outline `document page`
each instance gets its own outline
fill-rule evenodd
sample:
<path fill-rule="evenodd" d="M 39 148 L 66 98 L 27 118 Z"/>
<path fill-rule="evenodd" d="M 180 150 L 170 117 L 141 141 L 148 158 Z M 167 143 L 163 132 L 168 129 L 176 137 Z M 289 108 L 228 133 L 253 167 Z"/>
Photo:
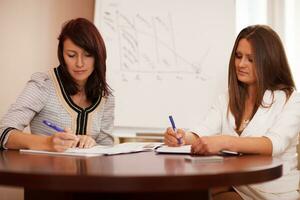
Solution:
<path fill-rule="evenodd" d="M 124 143 L 118 144 L 114 146 L 111 148 L 106 149 L 105 153 L 103 154 L 108 155 L 112 155 L 116 154 L 129 153 L 147 151 L 152 151 L 156 148 L 162 145 L 164 143 L 152 142 L 154 143 L 144 142 L 127 142 L 129 143 Z"/>
<path fill-rule="evenodd" d="M 86 149 L 74 148 L 70 148 L 68 149 L 64 152 L 55 152 L 45 151 L 33 150 L 21 149 L 20 152 L 25 153 L 36 153 L 45 154 L 60 155 L 81 156 L 88 156 L 86 157 L 92 156 L 111 155 L 129 153 L 147 151 L 152 151 L 156 148 L 162 145 L 164 143 L 152 142 L 132 142 L 128 143 L 123 143 L 112 146 L 108 146 L 98 145 L 91 148 Z"/>
<path fill-rule="evenodd" d="M 220 156 L 188 156 L 184 158 L 186 161 L 194 163 L 212 162 L 223 162 L 224 158 Z"/>
<path fill-rule="evenodd" d="M 158 153 L 169 153 L 184 154 L 190 154 L 191 150 L 191 145 L 185 145 L 177 147 L 170 147 L 165 145 L 160 147 L 155 150 Z"/>

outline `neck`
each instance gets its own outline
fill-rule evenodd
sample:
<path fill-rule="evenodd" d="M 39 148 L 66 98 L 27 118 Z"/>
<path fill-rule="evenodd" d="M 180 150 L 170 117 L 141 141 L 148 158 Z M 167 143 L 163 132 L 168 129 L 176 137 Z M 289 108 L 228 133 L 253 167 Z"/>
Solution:
<path fill-rule="evenodd" d="M 252 102 L 255 102 L 257 93 L 257 89 L 256 86 L 250 85 L 249 85 L 247 89 L 247 99 Z"/>
<path fill-rule="evenodd" d="M 85 89 L 80 87 L 78 89 L 78 93 L 83 94 L 81 93 L 85 93 Z"/>
<path fill-rule="evenodd" d="M 84 85 L 78 84 L 77 83 L 78 92 L 79 94 L 84 93 L 85 93 L 85 89 Z"/>
<path fill-rule="evenodd" d="M 86 81 L 76 81 L 76 84 L 79 90 L 79 91 L 84 90 L 86 83 Z"/>

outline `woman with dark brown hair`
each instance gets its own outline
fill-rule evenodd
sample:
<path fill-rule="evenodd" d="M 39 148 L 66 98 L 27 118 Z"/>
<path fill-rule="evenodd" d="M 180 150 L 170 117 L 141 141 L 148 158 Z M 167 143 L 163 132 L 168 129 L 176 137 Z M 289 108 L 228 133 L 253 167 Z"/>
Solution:
<path fill-rule="evenodd" d="M 237 38 L 233 48 L 229 64 L 228 87 L 228 92 L 219 97 L 204 120 L 200 123 L 198 127 L 187 132 L 181 129 L 177 129 L 177 135 L 171 127 L 167 129 L 165 135 L 165 143 L 170 146 L 177 146 L 181 144 L 191 144 L 191 153 L 203 155 L 218 154 L 223 150 L 238 152 L 249 154 L 259 154 L 273 156 L 284 161 L 284 168 L 283 177 L 276 180 L 260 184 L 256 184 L 244 186 L 233 186 L 234 190 L 244 199 L 299 199 L 300 197 L 297 191 L 299 182 L 299 172 L 297 169 L 297 159 L 296 146 L 298 142 L 298 134 L 300 131 L 300 98 L 299 94 L 295 92 L 295 86 L 282 43 L 278 35 L 270 27 L 262 25 L 248 26 L 240 32 Z"/>
<path fill-rule="evenodd" d="M 59 42 L 58 47 L 58 57 L 60 64 L 57 68 L 50 69 L 48 73 L 34 73 L 22 93 L 8 111 L 1 121 L 0 126 L 0 147 L 6 149 L 29 149 L 55 151 L 63 151 L 71 147 L 88 148 L 97 144 L 109 145 L 113 144 L 112 132 L 114 117 L 114 100 L 109 87 L 106 81 L 106 50 L 104 42 L 96 27 L 89 21 L 82 18 L 78 18 L 69 21 L 64 25 L 58 38 Z M 30 124 L 31 134 L 27 134 L 22 130 Z"/>

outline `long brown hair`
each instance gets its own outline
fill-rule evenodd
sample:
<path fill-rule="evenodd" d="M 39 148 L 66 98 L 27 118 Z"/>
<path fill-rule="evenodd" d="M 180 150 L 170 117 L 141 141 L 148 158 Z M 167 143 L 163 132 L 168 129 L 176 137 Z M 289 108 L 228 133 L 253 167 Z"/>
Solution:
<path fill-rule="evenodd" d="M 106 81 L 106 50 L 104 42 L 99 32 L 93 23 L 83 18 L 76 18 L 78 19 L 73 19 L 65 23 L 58 38 L 59 42 L 58 47 L 58 57 L 60 64 L 62 81 L 64 85 L 66 91 L 68 95 L 72 95 L 76 94 L 79 90 L 77 85 L 72 78 L 67 69 L 66 66 L 63 55 L 63 44 L 66 39 L 69 39 L 78 46 L 82 48 L 93 56 L 95 60 L 94 66 L 94 70 L 89 77 L 85 86 L 85 91 L 88 99 L 92 102 L 96 101 L 100 95 L 105 96 L 111 94 L 111 90 Z"/>
<path fill-rule="evenodd" d="M 251 118 L 253 117 L 260 105 L 261 106 L 265 107 L 269 105 L 264 105 L 263 98 L 265 91 L 269 89 L 272 93 L 276 90 L 283 90 L 288 98 L 295 89 L 295 86 L 290 69 L 283 45 L 277 33 L 269 27 L 265 25 L 256 25 L 252 26 L 249 26 L 243 29 L 238 35 L 233 48 L 229 64 L 228 82 L 229 98 L 229 109 L 235 119 L 236 130 L 238 130 L 242 122 L 242 118 L 245 108 L 245 102 L 247 94 L 247 85 L 239 81 L 237 77 L 235 62 L 236 52 L 240 39 L 246 39 L 251 44 L 253 51 L 255 70 L 257 79 L 256 84 L 257 91 L 256 100 Z"/>

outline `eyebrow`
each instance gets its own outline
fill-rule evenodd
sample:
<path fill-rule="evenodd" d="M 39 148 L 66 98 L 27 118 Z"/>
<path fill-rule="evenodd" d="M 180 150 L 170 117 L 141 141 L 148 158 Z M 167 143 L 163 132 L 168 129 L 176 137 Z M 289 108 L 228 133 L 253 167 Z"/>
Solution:
<path fill-rule="evenodd" d="M 244 55 L 253 57 L 255 55 L 251 54 L 245 54 Z M 236 53 L 244 54 L 243 53 L 240 51 L 236 50 L 235 54 Z"/>
<path fill-rule="evenodd" d="M 69 52 L 79 54 L 77 53 L 81 53 L 82 52 L 78 51 L 70 49 L 63 49 L 65 50 L 63 51 L 68 53 Z M 82 53 L 86 53 L 90 54 L 88 51 L 84 50 L 83 49 Z"/>
<path fill-rule="evenodd" d="M 64 49 L 66 50 L 64 51 L 71 52 L 77 53 L 77 51 L 68 49 Z"/>

